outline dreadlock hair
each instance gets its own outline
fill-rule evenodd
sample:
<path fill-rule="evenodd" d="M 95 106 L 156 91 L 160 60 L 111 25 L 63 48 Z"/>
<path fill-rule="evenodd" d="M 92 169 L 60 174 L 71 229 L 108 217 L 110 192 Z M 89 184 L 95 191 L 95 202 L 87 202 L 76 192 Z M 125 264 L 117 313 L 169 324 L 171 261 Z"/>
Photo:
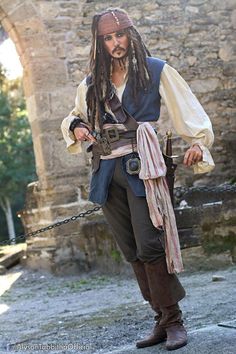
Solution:
<path fill-rule="evenodd" d="M 114 90 L 114 87 L 111 81 L 111 68 L 112 58 L 105 48 L 103 36 L 98 36 L 97 33 L 98 23 L 101 16 L 109 11 L 118 11 L 123 13 L 127 13 L 124 10 L 116 8 L 110 8 L 103 12 L 94 16 L 93 18 L 91 30 L 92 31 L 93 41 L 90 52 L 90 61 L 89 68 L 90 74 L 88 80 L 88 87 L 86 99 L 88 108 L 87 112 L 89 121 L 93 129 L 95 128 L 95 124 L 98 123 L 99 128 L 102 129 L 103 123 L 101 109 L 112 94 Z M 140 89 L 147 90 L 151 80 L 150 73 L 147 66 L 146 57 L 151 56 L 142 39 L 141 36 L 135 27 L 132 26 L 125 29 L 124 30 L 129 40 L 129 46 L 127 54 L 129 64 L 128 67 L 128 76 L 130 83 L 132 97 L 136 103 Z"/>

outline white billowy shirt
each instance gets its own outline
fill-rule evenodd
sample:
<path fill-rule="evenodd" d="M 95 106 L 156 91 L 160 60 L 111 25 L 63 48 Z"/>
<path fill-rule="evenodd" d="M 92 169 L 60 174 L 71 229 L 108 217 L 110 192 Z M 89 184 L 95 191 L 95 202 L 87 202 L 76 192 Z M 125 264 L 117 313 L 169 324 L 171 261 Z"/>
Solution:
<path fill-rule="evenodd" d="M 203 152 L 203 160 L 194 165 L 193 164 L 194 173 L 205 173 L 211 171 L 215 165 L 209 150 L 213 143 L 214 137 L 212 125 L 208 116 L 196 97 L 192 92 L 189 86 L 176 70 L 167 64 L 165 64 L 161 73 L 159 92 L 167 108 L 172 123 L 177 134 L 190 145 L 198 144 Z M 75 102 L 75 107 L 71 113 L 64 119 L 61 125 L 62 133 L 66 143 L 68 151 L 73 154 L 81 152 L 81 142 L 77 140 L 74 135 L 69 129 L 71 123 L 76 116 L 80 116 L 86 124 L 87 120 L 87 113 L 86 94 L 87 90 L 86 79 L 84 79 L 78 87 Z M 117 95 L 121 101 L 126 83 L 123 85 L 117 88 Z"/>

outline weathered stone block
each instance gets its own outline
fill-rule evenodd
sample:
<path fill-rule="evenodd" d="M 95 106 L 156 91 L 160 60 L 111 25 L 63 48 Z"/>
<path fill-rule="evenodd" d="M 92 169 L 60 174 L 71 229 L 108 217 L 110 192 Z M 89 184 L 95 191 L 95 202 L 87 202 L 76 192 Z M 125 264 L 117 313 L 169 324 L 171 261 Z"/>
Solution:
<path fill-rule="evenodd" d="M 181 253 L 182 253 L 183 262 L 185 271 L 188 272 L 206 270 L 211 270 L 232 266 L 232 259 L 231 255 L 229 251 L 226 251 L 216 255 L 217 254 L 211 254 L 213 255 L 206 254 L 202 246 L 197 246 L 199 247 L 195 247 L 184 249 L 183 249 Z"/>
<path fill-rule="evenodd" d="M 217 78 L 207 78 L 207 80 L 194 80 L 192 81 L 191 86 L 194 92 L 199 93 L 207 93 L 211 91 L 215 91 L 219 86 L 220 84 L 220 80 Z"/>
<path fill-rule="evenodd" d="M 38 5 L 39 7 L 39 12 L 41 16 L 44 20 L 49 21 L 56 18 L 59 14 L 60 12 L 60 6 L 58 2 L 44 1 L 40 1 Z"/>
<path fill-rule="evenodd" d="M 13 26 L 12 22 L 10 21 L 8 17 L 4 14 L 4 15 L 1 21 L 1 24 L 6 32 L 10 32 L 12 30 Z"/>
<path fill-rule="evenodd" d="M 63 61 L 56 58 L 49 58 L 46 60 L 42 60 L 35 65 L 28 67 L 34 89 L 36 92 L 41 90 L 50 92 L 52 90 L 56 87 L 58 88 L 62 86 L 66 79 L 66 73 L 64 63 Z M 55 66 L 57 69 L 57 71 L 54 70 Z"/>
<path fill-rule="evenodd" d="M 1 0 L 1 5 L 0 5 L 4 12 L 9 16 L 9 14 L 17 8 L 22 4 L 24 0 L 14 0 L 14 4 L 12 1 L 6 0 Z"/>
<path fill-rule="evenodd" d="M 234 29 L 236 29 L 236 9 L 232 11 L 231 18 L 232 24 Z"/>
<path fill-rule="evenodd" d="M 220 48 L 219 53 L 219 57 L 223 60 L 227 62 L 233 59 L 234 57 L 234 52 L 232 47 L 232 43 L 224 43 L 224 46 Z"/>
<path fill-rule="evenodd" d="M 21 3 L 19 3 L 19 6 L 12 6 L 11 4 L 11 9 L 8 10 L 8 14 L 11 21 L 17 26 L 19 22 L 19 24 L 26 20 L 32 20 L 32 18 L 35 18 L 37 22 L 37 12 L 35 8 L 32 3 L 29 3 L 25 1 L 21 1 Z"/>

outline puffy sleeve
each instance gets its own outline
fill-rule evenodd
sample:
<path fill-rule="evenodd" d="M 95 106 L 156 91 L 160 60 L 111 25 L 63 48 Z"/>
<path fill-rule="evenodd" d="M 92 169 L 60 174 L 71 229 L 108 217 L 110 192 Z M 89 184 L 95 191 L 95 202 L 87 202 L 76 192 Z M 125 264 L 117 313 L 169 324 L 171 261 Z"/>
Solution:
<path fill-rule="evenodd" d="M 77 89 L 77 92 L 75 100 L 75 106 L 68 116 L 64 118 L 61 124 L 61 129 L 64 140 L 65 140 L 67 149 L 70 153 L 75 154 L 79 153 L 82 151 L 81 146 L 81 142 L 75 139 L 75 137 L 73 133 L 69 128 L 72 121 L 77 117 L 78 117 L 83 120 L 84 123 L 88 123 L 87 116 L 87 111 L 86 96 L 87 90 L 86 79 L 84 79 L 80 84 Z"/>
<path fill-rule="evenodd" d="M 209 172 L 213 169 L 215 165 L 209 150 L 212 145 L 214 140 L 214 136 L 210 120 L 200 103 L 186 82 L 175 69 L 167 64 L 166 63 L 161 73 L 160 90 L 160 94 L 166 105 L 170 118 L 177 133 L 179 135 L 187 142 L 191 145 L 198 144 L 203 152 L 203 160 L 193 166 L 194 173 L 204 173 Z"/>

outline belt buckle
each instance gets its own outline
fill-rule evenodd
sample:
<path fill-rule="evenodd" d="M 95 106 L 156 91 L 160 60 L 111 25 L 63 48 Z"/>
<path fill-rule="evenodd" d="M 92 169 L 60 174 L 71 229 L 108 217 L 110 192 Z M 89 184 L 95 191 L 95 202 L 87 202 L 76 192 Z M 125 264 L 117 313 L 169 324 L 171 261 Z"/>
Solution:
<path fill-rule="evenodd" d="M 108 142 L 111 143 L 119 140 L 120 136 L 119 138 L 119 133 L 117 128 L 116 127 L 113 127 L 105 129 L 105 135 Z"/>
<path fill-rule="evenodd" d="M 98 144 L 100 148 L 101 154 L 107 156 L 105 155 L 110 155 L 112 150 L 111 151 L 111 147 L 109 143 L 105 137 L 103 137 L 98 140 Z"/>

